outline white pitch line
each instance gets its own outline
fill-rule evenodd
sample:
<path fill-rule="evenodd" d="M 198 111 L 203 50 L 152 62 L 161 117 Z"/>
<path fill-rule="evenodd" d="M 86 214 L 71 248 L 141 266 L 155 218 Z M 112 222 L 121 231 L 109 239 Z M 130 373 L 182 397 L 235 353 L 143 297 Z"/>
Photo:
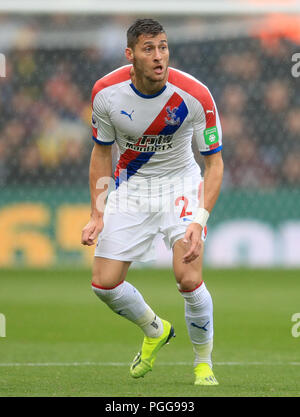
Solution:
<path fill-rule="evenodd" d="M 27 363 L 19 363 L 0 363 L 0 367 L 61 367 L 65 366 L 68 367 L 91 366 L 130 366 L 130 363 L 122 362 L 53 362 L 35 363 L 31 362 Z M 285 365 L 294 366 L 300 366 L 300 362 L 215 362 L 214 365 L 227 366 L 287 366 Z M 179 365 L 188 366 L 192 366 L 192 362 L 162 362 L 155 365 L 158 366 L 174 366 Z"/>

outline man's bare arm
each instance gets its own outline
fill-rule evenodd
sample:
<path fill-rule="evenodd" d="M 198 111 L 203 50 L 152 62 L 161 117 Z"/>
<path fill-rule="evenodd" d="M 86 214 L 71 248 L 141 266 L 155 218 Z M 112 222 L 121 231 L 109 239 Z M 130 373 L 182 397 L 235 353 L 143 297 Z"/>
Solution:
<path fill-rule="evenodd" d="M 200 197 L 200 207 L 203 200 L 203 205 L 202 207 L 211 212 L 218 198 L 220 192 L 223 176 L 223 172 L 224 168 L 222 156 L 221 151 L 211 155 L 204 156 L 205 169 L 204 174 L 204 183 L 203 196 Z"/>
<path fill-rule="evenodd" d="M 90 192 L 91 202 L 91 217 L 89 223 L 83 228 L 81 243 L 89 246 L 93 245 L 96 238 L 97 238 L 103 227 L 103 218 L 106 196 L 107 198 L 109 180 L 112 175 L 112 152 L 111 145 L 101 145 L 95 144 L 91 154 L 89 173 Z"/>

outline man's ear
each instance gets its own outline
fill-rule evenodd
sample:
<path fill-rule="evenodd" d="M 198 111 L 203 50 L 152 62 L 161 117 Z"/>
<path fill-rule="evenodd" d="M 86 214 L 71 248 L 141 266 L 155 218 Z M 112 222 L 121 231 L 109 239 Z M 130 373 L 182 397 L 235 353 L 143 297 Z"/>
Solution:
<path fill-rule="evenodd" d="M 131 63 L 133 63 L 133 51 L 132 49 L 127 47 L 125 50 L 125 56 L 127 60 Z"/>

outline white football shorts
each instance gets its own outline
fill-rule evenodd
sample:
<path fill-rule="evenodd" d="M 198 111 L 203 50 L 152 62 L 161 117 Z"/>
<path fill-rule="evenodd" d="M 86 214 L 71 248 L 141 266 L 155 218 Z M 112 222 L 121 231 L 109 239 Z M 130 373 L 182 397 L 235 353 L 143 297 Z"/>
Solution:
<path fill-rule="evenodd" d="M 104 214 L 104 227 L 102 231 L 99 235 L 97 245 L 95 251 L 95 256 L 124 261 L 149 262 L 155 259 L 155 253 L 153 243 L 154 239 L 158 234 L 162 235 L 167 248 L 171 249 L 177 240 L 184 237 L 187 227 L 192 221 L 199 205 L 198 192 L 198 187 L 199 181 L 193 187 L 184 189 L 184 192 L 175 193 L 170 193 L 150 198 L 137 195 L 124 196 L 119 190 L 112 191 L 109 195 Z M 202 233 L 202 241 L 206 239 L 207 230 L 205 226 Z"/>

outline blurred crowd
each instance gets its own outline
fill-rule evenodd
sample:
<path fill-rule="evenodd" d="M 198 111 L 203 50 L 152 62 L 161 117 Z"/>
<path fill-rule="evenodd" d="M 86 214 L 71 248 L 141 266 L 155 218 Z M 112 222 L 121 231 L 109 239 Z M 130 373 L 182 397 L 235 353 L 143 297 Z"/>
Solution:
<path fill-rule="evenodd" d="M 104 36 L 97 46 L 72 48 L 63 48 L 59 45 L 46 48 L 29 47 L 23 48 L 12 48 L 6 52 L 6 78 L 0 78 L 0 187 L 23 184 L 42 186 L 71 185 L 87 185 L 89 159 L 92 146 L 90 123 L 91 119 L 90 98 L 92 86 L 97 79 L 126 62 L 120 48 L 108 46 Z M 274 44 L 265 45 L 256 37 L 239 38 L 184 42 L 170 42 L 171 61 L 170 65 L 193 75 L 208 86 L 214 97 L 220 114 L 223 132 L 223 154 L 225 167 L 224 188 L 274 188 L 278 186 L 300 187 L 300 97 L 296 89 L 297 80 L 291 76 L 291 56 L 295 48 L 291 41 L 282 39 Z M 114 30 L 114 44 L 123 46 Z M 120 36 L 125 39 L 125 33 L 122 29 Z"/>

